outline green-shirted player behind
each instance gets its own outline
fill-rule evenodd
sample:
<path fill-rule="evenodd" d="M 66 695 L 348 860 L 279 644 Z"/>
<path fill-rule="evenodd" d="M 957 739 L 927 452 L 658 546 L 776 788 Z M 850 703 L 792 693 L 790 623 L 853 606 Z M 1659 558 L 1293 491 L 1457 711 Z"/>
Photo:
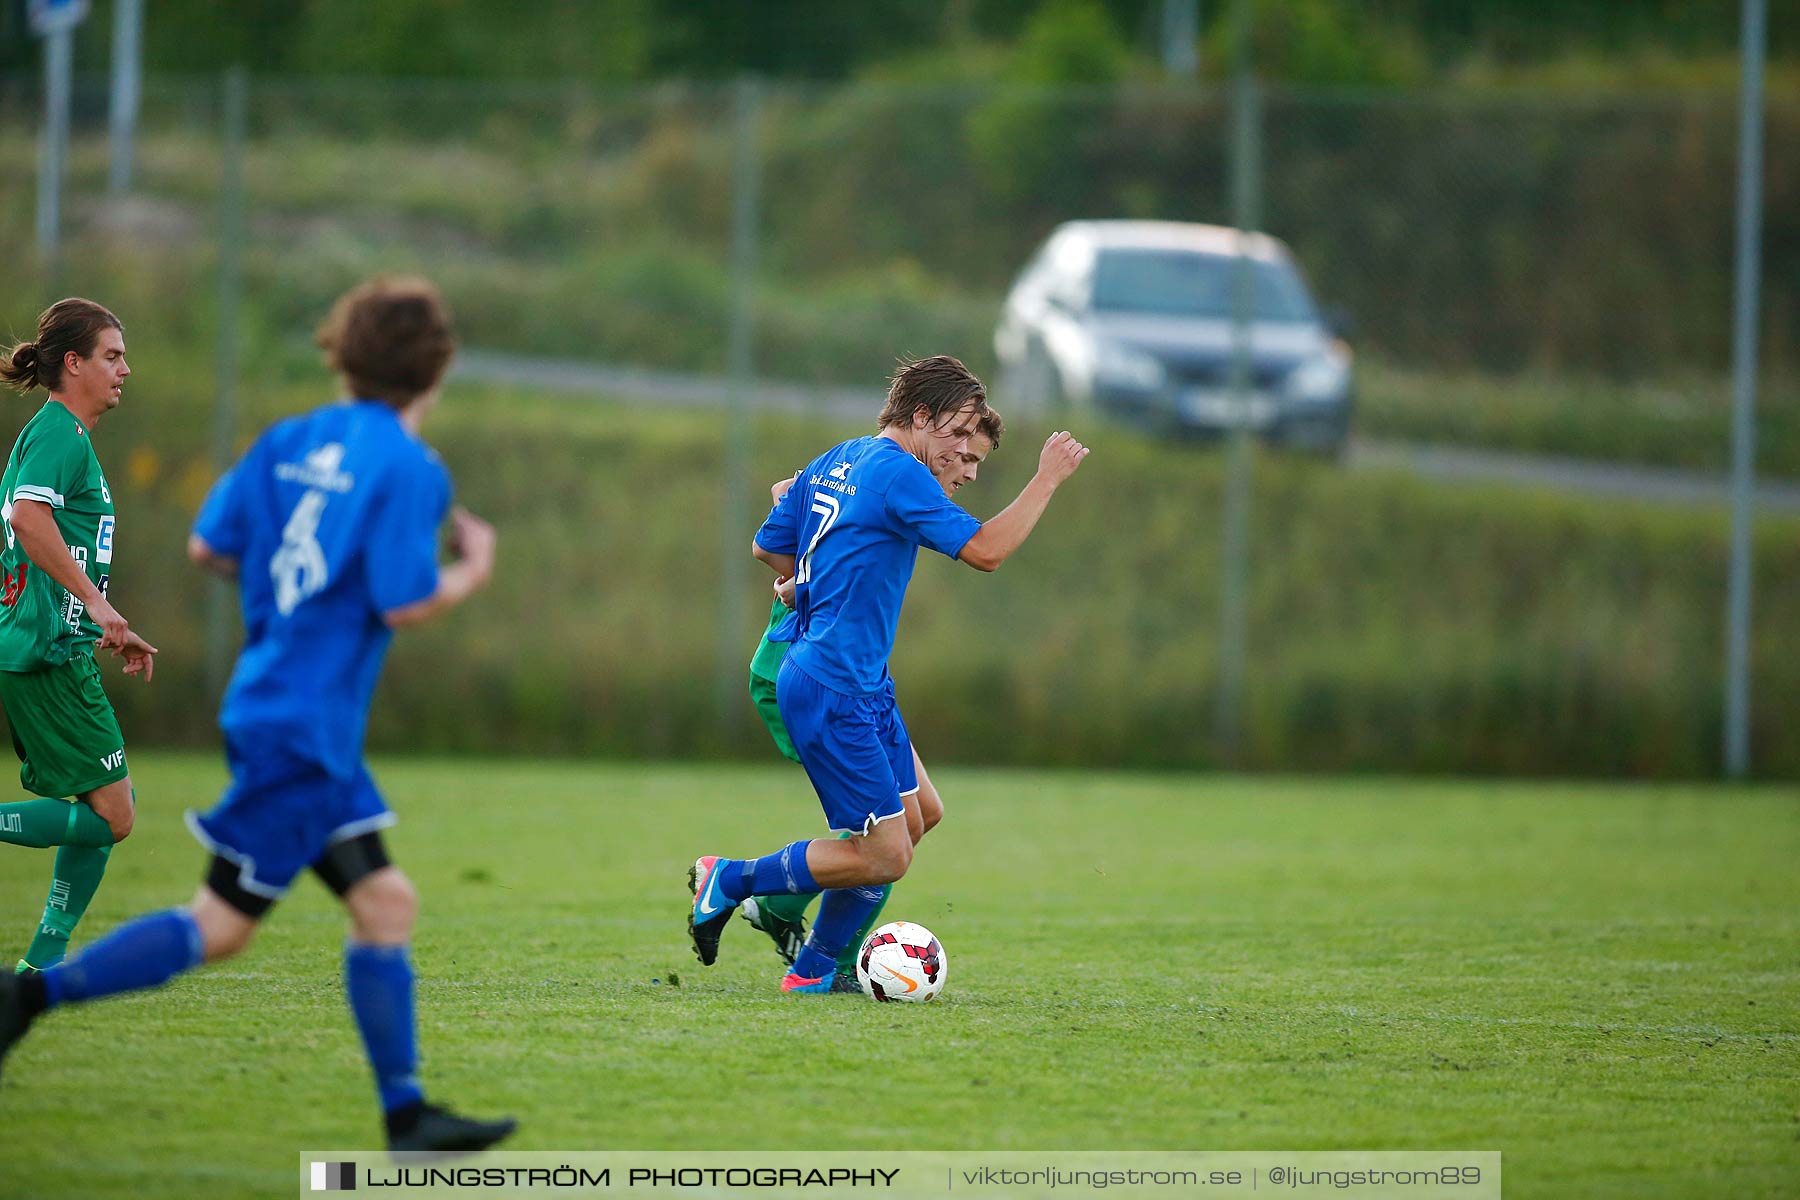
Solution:
<path fill-rule="evenodd" d="M 39 798 L 0 805 L 0 843 L 58 850 L 43 919 L 17 970 L 43 969 L 64 959 L 72 933 L 101 881 L 112 847 L 132 831 L 134 805 L 122 734 L 101 682 L 94 651 L 99 647 L 125 659 L 124 673 L 150 680 L 156 649 L 135 633 L 106 597 L 114 547 L 113 500 L 89 437 L 96 420 L 119 404 L 128 369 L 121 324 L 109 310 L 89 300 L 70 297 L 40 315 L 36 338 L 0 355 L 0 382 L 24 393 L 43 386 L 50 398 L 22 429 L 0 478 L 4 547 L 0 549 L 0 696 L 21 763 L 21 784 Z"/>
<path fill-rule="evenodd" d="M 756 708 L 781 754 L 797 763 L 801 762 L 779 712 L 776 696 L 776 679 L 790 646 L 791 631 L 782 630 L 791 617 L 792 580 L 777 582 L 769 623 L 750 663 L 749 691 Z M 806 938 L 805 912 L 819 893 L 784 894 L 749 897 L 740 908 L 746 920 L 771 937 L 781 957 L 791 966 Z M 929 466 L 948 496 L 976 478 L 979 466 L 999 443 L 1004 426 L 998 413 L 988 408 L 961 453 L 949 454 Z M 894 885 L 881 885 L 882 898 L 839 955 L 832 991 L 859 992 L 854 959 L 864 939 L 878 924 Z M 920 808 L 928 831 L 942 815 L 942 802 L 915 748 L 913 752 Z M 789 478 L 774 485 L 771 492 L 777 502 L 795 480 Z"/>

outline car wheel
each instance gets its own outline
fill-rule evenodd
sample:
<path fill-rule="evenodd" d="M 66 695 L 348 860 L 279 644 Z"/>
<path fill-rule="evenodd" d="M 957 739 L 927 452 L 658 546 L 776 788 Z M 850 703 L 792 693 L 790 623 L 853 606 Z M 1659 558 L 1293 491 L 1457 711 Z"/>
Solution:
<path fill-rule="evenodd" d="M 1290 426 L 1279 431 L 1270 440 L 1290 449 L 1299 451 L 1322 460 L 1343 464 L 1347 458 L 1349 443 L 1348 425 L 1346 420 L 1339 418 L 1326 421 L 1313 421 L 1301 426 Z"/>

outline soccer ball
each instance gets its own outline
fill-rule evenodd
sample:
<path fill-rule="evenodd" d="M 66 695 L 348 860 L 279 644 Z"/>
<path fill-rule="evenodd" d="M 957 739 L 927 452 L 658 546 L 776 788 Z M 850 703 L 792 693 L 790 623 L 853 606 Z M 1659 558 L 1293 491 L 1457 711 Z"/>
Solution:
<path fill-rule="evenodd" d="M 857 979 L 866 994 L 878 1001 L 925 1003 L 935 999 L 943 989 L 947 974 L 947 957 L 935 936 L 921 925 L 904 921 L 887 923 L 873 931 L 860 948 L 856 962 Z"/>

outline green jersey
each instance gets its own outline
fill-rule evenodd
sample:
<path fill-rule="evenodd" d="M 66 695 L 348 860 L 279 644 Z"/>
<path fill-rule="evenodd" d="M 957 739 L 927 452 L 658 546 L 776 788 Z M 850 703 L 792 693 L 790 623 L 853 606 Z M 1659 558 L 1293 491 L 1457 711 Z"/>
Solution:
<path fill-rule="evenodd" d="M 771 641 L 770 637 L 794 611 L 776 599 L 772 605 L 770 618 L 764 635 L 753 655 L 750 666 L 752 676 L 771 681 L 776 679 L 783 661 L 791 646 L 788 642 Z"/>
<path fill-rule="evenodd" d="M 750 666 L 749 692 L 757 711 L 782 754 L 798 764 L 800 759 L 780 713 L 777 696 L 777 679 L 782 664 L 792 645 L 784 641 L 772 641 L 771 637 L 793 613 L 777 599 L 772 606 L 769 624 L 753 656 Z"/>
<path fill-rule="evenodd" d="M 84 424 L 59 402 L 52 399 L 27 423 L 16 442 L 0 480 L 0 524 L 4 525 L 5 545 L 0 554 L 0 671 L 29 672 L 64 663 L 79 654 L 91 654 L 102 629 L 86 615 L 86 606 L 31 561 L 19 545 L 11 522 L 15 503 L 25 499 L 49 505 L 68 551 L 102 595 L 106 594 L 113 555 L 114 513 L 112 498 Z"/>

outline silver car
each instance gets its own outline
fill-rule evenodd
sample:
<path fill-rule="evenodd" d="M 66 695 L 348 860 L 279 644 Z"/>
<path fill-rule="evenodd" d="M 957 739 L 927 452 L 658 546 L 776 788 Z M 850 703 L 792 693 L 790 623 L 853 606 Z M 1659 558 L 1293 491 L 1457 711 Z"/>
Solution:
<path fill-rule="evenodd" d="M 1008 295 L 994 338 L 1009 405 L 1023 409 L 1089 406 L 1169 434 L 1219 432 L 1241 423 L 1269 439 L 1335 453 L 1346 439 L 1354 396 L 1350 348 L 1321 315 L 1283 242 L 1218 226 L 1169 222 L 1108 220 L 1068 222 L 1055 230 L 1021 273 Z M 1234 301 L 1239 254 L 1249 259 L 1254 299 L 1248 329 L 1249 386 L 1247 400 L 1235 399 L 1231 389 Z"/>

